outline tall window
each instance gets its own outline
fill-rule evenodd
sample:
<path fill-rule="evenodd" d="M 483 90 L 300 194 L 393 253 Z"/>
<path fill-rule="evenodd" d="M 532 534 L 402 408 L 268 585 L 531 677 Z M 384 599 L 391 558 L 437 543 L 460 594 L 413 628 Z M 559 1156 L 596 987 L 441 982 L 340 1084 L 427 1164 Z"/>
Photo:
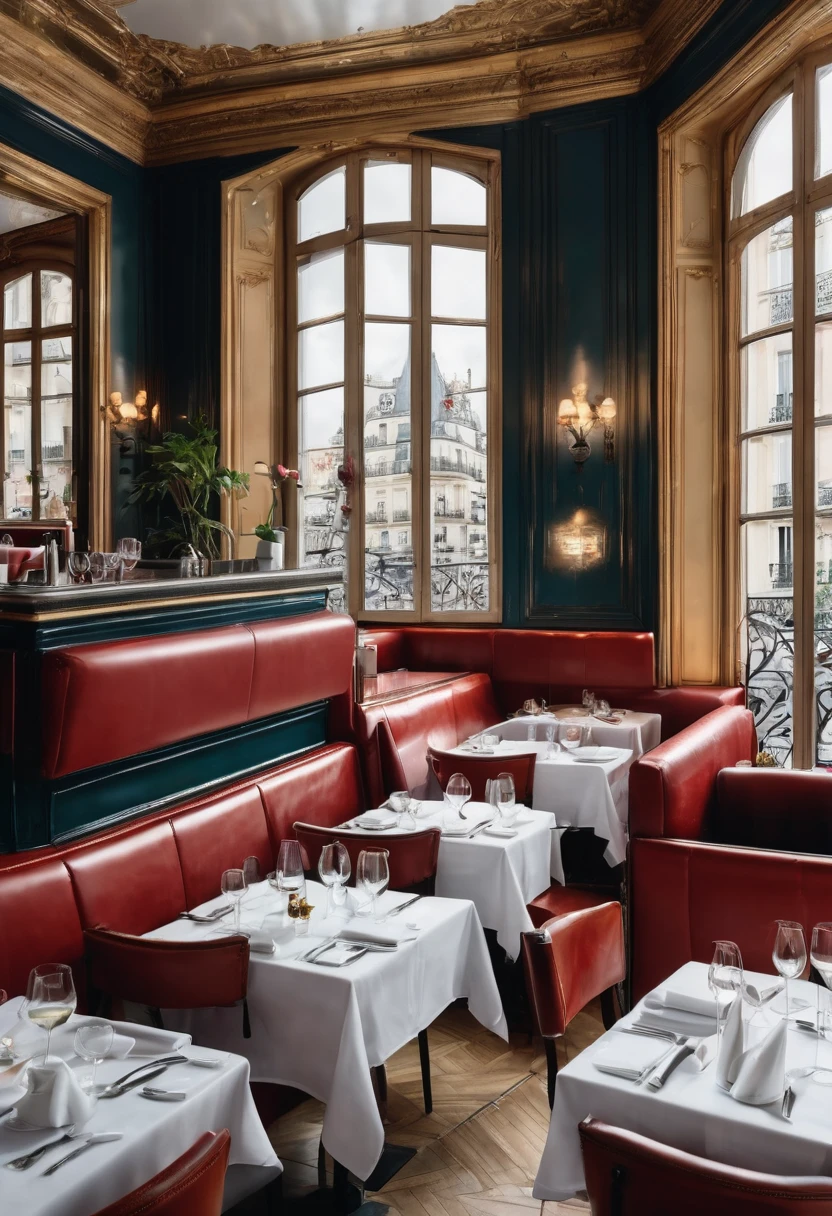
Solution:
<path fill-rule="evenodd" d="M 761 744 L 786 766 L 832 765 L 832 65 L 814 58 L 796 66 L 782 82 L 778 97 L 764 106 L 742 147 L 733 174 L 729 248 L 734 280 L 734 323 L 739 356 L 734 386 L 738 402 L 741 471 L 741 547 L 748 693 Z"/>
<path fill-rule="evenodd" d="M 58 503 L 66 516 L 72 515 L 73 431 L 73 365 L 75 328 L 73 324 L 73 286 L 71 276 L 62 269 L 41 266 L 6 281 L 3 294 L 4 363 L 3 372 L 4 423 L 2 433 L 2 457 L 4 470 L 2 515 L 6 520 L 33 520 L 59 517 Z"/>
<path fill-rule="evenodd" d="M 495 161 L 489 157 L 461 157 L 422 148 L 372 149 L 334 159 L 297 183 L 287 215 L 289 296 L 289 401 L 295 403 L 298 459 L 303 489 L 299 507 L 298 542 L 300 565 L 341 564 L 347 568 L 350 610 L 364 618 L 429 619 L 444 615 L 485 620 L 499 616 L 497 525 L 499 333 L 496 312 L 499 282 L 495 241 Z M 356 469 L 348 531 L 343 531 L 343 489 L 337 472 L 351 456 Z"/>

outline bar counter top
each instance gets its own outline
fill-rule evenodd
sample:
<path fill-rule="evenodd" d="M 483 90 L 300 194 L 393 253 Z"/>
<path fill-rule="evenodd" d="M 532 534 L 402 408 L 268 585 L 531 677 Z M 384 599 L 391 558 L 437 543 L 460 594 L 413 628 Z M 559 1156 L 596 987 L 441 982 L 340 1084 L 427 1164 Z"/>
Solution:
<path fill-rule="evenodd" d="M 342 584 L 341 570 L 328 568 L 220 574 L 200 577 L 171 577 L 164 571 L 137 569 L 125 576 L 123 582 L 71 585 L 65 582 L 55 586 L 24 584 L 0 585 L 0 621 L 28 620 L 32 622 L 67 617 L 129 612 L 136 609 L 173 609 L 178 605 L 214 603 L 219 607 L 223 600 L 243 601 L 269 597 L 302 595 L 306 593 L 326 593 Z"/>

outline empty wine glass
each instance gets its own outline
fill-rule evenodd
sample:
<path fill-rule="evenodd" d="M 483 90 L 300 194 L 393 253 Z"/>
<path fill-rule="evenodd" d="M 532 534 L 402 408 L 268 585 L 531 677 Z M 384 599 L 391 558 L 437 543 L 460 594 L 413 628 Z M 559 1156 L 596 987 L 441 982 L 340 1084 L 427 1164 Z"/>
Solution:
<path fill-rule="evenodd" d="M 408 791 L 397 791 L 388 796 L 387 805 L 398 817 L 399 821 L 398 826 L 407 831 L 415 831 L 417 827 L 415 816 L 419 803 L 412 798 Z"/>
<path fill-rule="evenodd" d="M 820 1042 L 832 1040 L 832 1012 L 828 990 L 832 989 L 832 922 L 821 922 L 812 929 L 810 958 L 812 965 L 821 977 L 825 987 L 817 986 L 817 1037 L 815 1065 L 819 1066 Z M 832 1085 L 832 1072 L 816 1072 L 812 1077 L 815 1082 L 822 1085 Z"/>
<path fill-rule="evenodd" d="M 754 1012 L 749 1020 L 749 1025 L 753 1023 L 758 1014 L 763 1012 L 784 989 L 784 982 L 779 982 L 763 987 L 759 987 L 748 982 L 743 978 L 741 988 L 743 999 L 753 1008 Z"/>
<path fill-rule="evenodd" d="M 88 1089 L 93 1094 L 97 1093 L 95 1083 L 97 1064 L 106 1058 L 112 1047 L 114 1036 L 114 1028 L 111 1023 L 101 1019 L 90 1019 L 80 1026 L 76 1032 L 74 1040 L 74 1049 L 76 1054 L 88 1062 L 92 1063 L 92 1074 Z"/>
<path fill-rule="evenodd" d="M 514 822 L 518 813 L 514 780 L 510 773 L 502 773 L 489 781 L 487 791 L 487 799 L 494 810 L 495 816 L 499 818 L 503 826 L 510 827 Z"/>
<path fill-rule="evenodd" d="M 240 904 L 247 888 L 246 878 L 242 869 L 234 868 L 225 871 L 222 876 L 221 885 L 222 893 L 228 898 L 232 905 L 234 913 L 234 933 L 238 934 L 240 930 Z"/>
<path fill-rule="evenodd" d="M 134 569 L 141 557 L 142 545 L 138 539 L 130 537 L 120 538 L 117 544 L 117 551 L 120 556 L 126 571 L 131 571 Z"/>
<path fill-rule="evenodd" d="M 120 582 L 123 574 L 124 566 L 123 559 L 120 553 L 116 552 L 107 552 L 102 554 L 104 563 L 105 581 L 112 577 L 113 581 Z"/>
<path fill-rule="evenodd" d="M 259 859 L 254 855 L 245 858 L 242 869 L 246 879 L 247 886 L 251 886 L 260 882 L 262 878 Z"/>
<path fill-rule="evenodd" d="M 324 844 L 319 858 L 318 872 L 322 882 L 327 889 L 327 902 L 325 916 L 329 916 L 343 903 L 342 894 L 351 874 L 351 865 L 349 855 L 345 847 L 339 841 Z"/>
<path fill-rule="evenodd" d="M 553 722 L 546 725 L 547 756 L 553 756 L 559 749 L 558 745 L 556 742 L 556 726 Z"/>
<path fill-rule="evenodd" d="M 363 850 L 359 855 L 357 865 L 356 886 L 371 897 L 371 914 L 378 923 L 386 918 L 378 910 L 378 898 L 388 887 L 390 878 L 389 871 L 389 853 L 384 849 L 374 848 Z"/>
<path fill-rule="evenodd" d="M 302 853 L 299 842 L 295 839 L 285 839 L 280 842 L 276 867 L 278 888 L 288 894 L 296 893 L 300 897 L 305 896 L 306 890 Z"/>
<path fill-rule="evenodd" d="M 785 1013 L 788 1020 L 790 1013 L 789 980 L 799 977 L 805 969 L 807 958 L 807 951 L 803 928 L 799 923 L 793 921 L 777 920 L 778 927 L 773 950 L 772 957 L 776 969 L 785 981 Z M 799 1007 L 806 1007 L 803 1001 Z"/>
<path fill-rule="evenodd" d="M 97 583 L 104 581 L 106 574 L 105 556 L 102 552 L 94 551 L 89 554 L 90 565 L 89 569 L 92 582 Z"/>
<path fill-rule="evenodd" d="M 741 987 L 743 963 L 739 947 L 734 943 L 727 941 L 715 941 L 714 946 L 714 953 L 708 974 L 708 984 L 716 1003 L 716 1029 L 718 1038 L 721 1031 L 720 993 L 725 992 L 736 992 Z"/>
<path fill-rule="evenodd" d="M 572 753 L 576 751 L 584 742 L 584 726 L 572 724 L 567 724 L 561 737 L 560 741 L 561 745 L 567 752 Z"/>
<path fill-rule="evenodd" d="M 533 724 L 528 724 L 526 731 L 526 740 L 529 742 L 536 742 L 537 738 L 536 726 Z"/>
<path fill-rule="evenodd" d="M 444 795 L 446 803 L 455 809 L 460 820 L 468 817 L 462 814 L 462 809 L 472 797 L 472 788 L 467 778 L 462 773 L 453 773 L 447 784 Z"/>
<path fill-rule="evenodd" d="M 74 583 L 81 583 L 89 571 L 91 563 L 89 554 L 82 551 L 69 551 L 66 556 L 67 568 L 69 575 Z"/>
<path fill-rule="evenodd" d="M 75 1010 L 77 1000 L 71 968 L 67 965 L 47 963 L 36 966 L 30 973 L 26 992 L 26 1012 L 28 1019 L 48 1032 L 44 1063 L 48 1062 L 52 1030 L 66 1022 Z"/>

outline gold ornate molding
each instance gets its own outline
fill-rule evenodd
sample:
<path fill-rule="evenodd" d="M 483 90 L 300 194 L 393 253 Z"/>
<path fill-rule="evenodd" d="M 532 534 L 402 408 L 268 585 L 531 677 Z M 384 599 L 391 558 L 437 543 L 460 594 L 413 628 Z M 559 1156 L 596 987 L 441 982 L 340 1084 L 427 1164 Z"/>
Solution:
<path fill-rule="evenodd" d="M 5 84 L 136 161 L 160 163 L 323 139 L 449 124 L 511 121 L 532 112 L 638 90 L 661 72 L 719 4 L 718 0 L 680 6 L 677 0 L 484 0 L 455 8 L 433 22 L 324 42 L 245 48 L 223 45 L 195 48 L 131 33 L 116 8 L 116 0 L 0 0 L 0 64 Z"/>

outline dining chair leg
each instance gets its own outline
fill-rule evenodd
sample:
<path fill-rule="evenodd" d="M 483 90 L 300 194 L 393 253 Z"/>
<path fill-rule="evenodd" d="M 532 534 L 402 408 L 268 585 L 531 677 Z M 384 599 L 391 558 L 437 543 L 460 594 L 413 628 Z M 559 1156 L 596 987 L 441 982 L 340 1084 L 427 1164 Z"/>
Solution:
<path fill-rule="evenodd" d="M 556 1040 L 547 1036 L 544 1041 L 547 1064 L 547 1085 L 548 1101 L 550 1109 L 553 1109 L 558 1068 Z"/>
<path fill-rule="evenodd" d="M 602 1019 L 605 1030 L 610 1030 L 615 1024 L 618 1019 L 616 1014 L 615 1005 L 615 989 L 612 987 L 603 991 L 600 996 Z"/>
<path fill-rule="evenodd" d="M 430 1114 L 433 1110 L 429 1050 L 427 1029 L 423 1029 L 418 1036 L 424 1105 L 425 1114 Z"/>

